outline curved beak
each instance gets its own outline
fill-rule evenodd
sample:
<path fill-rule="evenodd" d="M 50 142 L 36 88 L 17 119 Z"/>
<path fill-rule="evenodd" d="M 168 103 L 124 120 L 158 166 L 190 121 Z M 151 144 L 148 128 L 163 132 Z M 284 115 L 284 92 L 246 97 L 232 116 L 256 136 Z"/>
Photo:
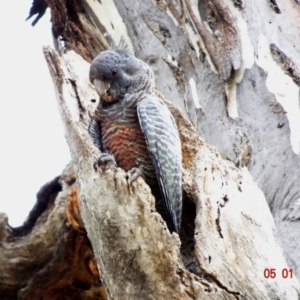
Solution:
<path fill-rule="evenodd" d="M 110 84 L 102 81 L 98 79 L 94 79 L 93 83 L 96 89 L 96 90 L 100 97 L 104 97 L 106 93 L 109 89 L 110 88 Z"/>

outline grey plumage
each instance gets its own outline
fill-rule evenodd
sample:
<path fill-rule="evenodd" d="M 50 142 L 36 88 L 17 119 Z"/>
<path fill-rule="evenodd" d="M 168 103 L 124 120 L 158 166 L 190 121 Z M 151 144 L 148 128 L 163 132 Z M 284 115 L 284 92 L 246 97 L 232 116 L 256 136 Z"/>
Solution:
<path fill-rule="evenodd" d="M 145 95 L 144 99 L 138 104 L 137 109 L 141 128 L 145 136 L 152 162 L 155 168 L 160 187 L 164 200 L 162 204 L 163 208 L 166 212 L 166 216 L 172 227 L 177 233 L 181 224 L 182 202 L 182 187 L 181 183 L 182 179 L 181 163 L 182 159 L 181 154 L 181 145 L 176 124 L 170 112 L 164 103 L 159 99 L 153 95 Z"/>
<path fill-rule="evenodd" d="M 154 91 L 155 86 L 153 72 L 147 64 L 122 50 L 108 50 L 100 53 L 91 64 L 90 73 L 90 78 L 100 96 L 100 102 L 89 127 L 89 131 L 96 145 L 103 151 L 109 152 L 114 155 L 118 164 L 126 170 L 135 167 L 139 167 L 146 181 L 149 185 L 156 199 L 156 208 L 166 222 L 170 231 L 179 233 L 182 210 L 182 195 L 181 144 L 176 124 L 172 115 L 162 100 L 155 96 Z"/>
<path fill-rule="evenodd" d="M 101 135 L 101 129 L 99 124 L 96 120 L 95 118 L 91 118 L 91 120 L 89 124 L 88 131 L 95 145 L 98 149 L 102 150 L 102 146 L 101 141 L 102 140 Z"/>

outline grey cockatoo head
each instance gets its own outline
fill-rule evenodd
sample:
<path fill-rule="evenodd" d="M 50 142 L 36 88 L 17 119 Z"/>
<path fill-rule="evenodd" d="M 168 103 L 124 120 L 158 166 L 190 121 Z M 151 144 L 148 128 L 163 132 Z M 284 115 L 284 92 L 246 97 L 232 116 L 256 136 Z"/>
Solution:
<path fill-rule="evenodd" d="M 111 103 L 122 100 L 126 94 L 133 94 L 142 90 L 146 92 L 152 92 L 154 89 L 154 76 L 152 71 L 147 64 L 131 55 L 125 51 L 117 49 L 118 50 L 108 50 L 101 52 L 93 61 L 90 68 L 90 80 L 94 85 L 101 99 Z"/>

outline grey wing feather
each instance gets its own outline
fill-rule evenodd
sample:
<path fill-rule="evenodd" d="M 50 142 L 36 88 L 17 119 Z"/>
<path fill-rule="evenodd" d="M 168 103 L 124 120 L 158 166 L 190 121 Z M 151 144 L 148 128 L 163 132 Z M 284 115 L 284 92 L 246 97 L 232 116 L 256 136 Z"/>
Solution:
<path fill-rule="evenodd" d="M 182 209 L 182 163 L 181 144 L 177 127 L 173 117 L 167 107 L 160 99 L 153 95 L 146 95 L 144 99 L 138 104 L 137 109 L 140 125 L 145 137 L 152 161 L 155 168 L 158 180 L 163 197 L 163 204 L 171 232 L 174 231 L 178 233 L 180 228 Z"/>
<path fill-rule="evenodd" d="M 101 133 L 101 128 L 99 123 L 95 118 L 91 118 L 88 129 L 88 131 L 95 145 L 99 150 L 104 151 L 102 150 Z"/>

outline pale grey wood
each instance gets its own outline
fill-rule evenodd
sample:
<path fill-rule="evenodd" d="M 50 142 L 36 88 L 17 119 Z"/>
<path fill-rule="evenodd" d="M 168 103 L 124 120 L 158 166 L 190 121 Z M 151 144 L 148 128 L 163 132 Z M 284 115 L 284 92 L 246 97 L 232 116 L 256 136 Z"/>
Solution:
<path fill-rule="evenodd" d="M 195 222 L 195 262 L 197 266 L 196 272 L 192 273 L 185 268 L 180 252 L 180 241 L 177 234 L 170 234 L 160 216 L 154 209 L 154 200 L 146 183 L 140 177 L 131 187 L 128 183 L 129 174 L 118 168 L 109 167 L 106 171 L 93 169 L 93 163 L 99 153 L 89 137 L 87 130 L 89 100 L 96 93 L 88 83 L 88 74 L 89 64 L 73 52 L 69 51 L 61 57 L 53 50 L 45 47 L 44 51 L 54 83 L 58 102 L 73 160 L 80 196 L 80 208 L 87 232 L 92 244 L 102 279 L 106 286 L 110 299 L 134 299 L 298 299 L 300 291 L 299 284 L 295 278 L 283 279 L 279 272 L 288 267 L 276 235 L 274 222 L 262 192 L 257 186 L 246 168 L 239 169 L 231 162 L 222 158 L 217 150 L 202 140 L 192 125 L 174 104 L 165 100 L 176 120 L 183 146 L 183 184 L 184 190 L 196 204 L 197 214 Z M 277 277 L 271 280 L 264 278 L 263 273 L 267 265 L 277 270 Z M 76 94 L 73 86 L 70 81 L 76 82 Z"/>
<path fill-rule="evenodd" d="M 299 131 L 297 125 L 290 123 L 293 113 L 300 118 L 299 105 L 299 85 L 292 86 L 291 82 L 299 77 L 300 61 L 300 44 L 298 23 L 300 11 L 299 4 L 292 0 L 274 2 L 257 0 L 243 1 L 222 0 L 214 1 L 137 1 L 133 0 L 123 1 L 98 2 L 90 0 L 84 2 L 96 12 L 94 20 L 103 23 L 106 31 L 117 43 L 121 36 L 125 36 L 136 56 L 149 63 L 153 69 L 156 77 L 157 88 L 171 101 L 179 105 L 184 112 L 197 128 L 201 136 L 209 143 L 216 146 L 223 158 L 227 158 L 239 165 L 246 165 L 255 181 L 262 190 L 271 209 L 286 255 L 295 274 L 300 277 L 300 251 L 299 209 L 300 187 Z M 268 52 L 273 43 L 294 63 L 296 75 L 283 79 L 284 73 L 281 63 L 276 62 Z M 278 66 L 278 83 L 267 76 L 274 73 L 274 68 L 270 66 L 263 66 L 260 61 L 267 54 L 268 60 Z M 216 30 L 210 34 L 201 21 L 216 23 Z M 283 80 L 287 80 L 287 88 L 275 94 L 274 90 Z M 217 12 L 217 21 L 213 20 L 208 4 Z M 233 69 L 232 78 L 228 81 L 224 80 Z M 195 81 L 196 92 L 192 90 L 191 81 Z M 287 106 L 290 102 L 296 107 L 288 110 Z M 108 6 L 116 8 L 111 15 Z M 296 91 L 293 95 L 288 94 L 292 88 Z M 223 15 L 229 19 L 227 23 L 223 21 Z M 291 134 L 296 137 L 291 143 Z M 264 39 L 267 44 L 262 47 Z M 225 64 L 225 72 L 221 71 Z M 236 92 L 236 98 L 231 96 Z M 222 25 L 226 30 L 221 31 Z"/>

